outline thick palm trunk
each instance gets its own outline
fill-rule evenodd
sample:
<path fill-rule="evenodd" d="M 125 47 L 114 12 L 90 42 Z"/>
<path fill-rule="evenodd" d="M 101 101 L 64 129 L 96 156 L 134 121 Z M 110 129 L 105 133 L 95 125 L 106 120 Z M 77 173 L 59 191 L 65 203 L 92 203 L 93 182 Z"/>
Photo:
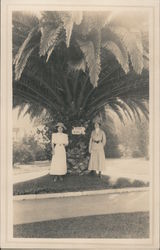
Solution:
<path fill-rule="evenodd" d="M 88 172 L 89 153 L 88 149 L 91 127 L 89 123 L 87 123 L 86 129 L 86 133 L 83 135 L 76 135 L 72 134 L 72 130 L 70 128 L 69 135 L 69 144 L 67 148 L 67 157 L 68 173 L 71 174 L 75 174 L 80 175 L 87 174 Z"/>
<path fill-rule="evenodd" d="M 68 173 L 73 174 L 77 174 L 81 175 L 87 173 L 88 171 L 88 163 L 89 159 L 88 146 L 86 143 L 84 138 L 80 136 L 76 136 L 72 135 L 70 139 L 72 142 L 67 151 L 67 159 L 68 169 Z"/>

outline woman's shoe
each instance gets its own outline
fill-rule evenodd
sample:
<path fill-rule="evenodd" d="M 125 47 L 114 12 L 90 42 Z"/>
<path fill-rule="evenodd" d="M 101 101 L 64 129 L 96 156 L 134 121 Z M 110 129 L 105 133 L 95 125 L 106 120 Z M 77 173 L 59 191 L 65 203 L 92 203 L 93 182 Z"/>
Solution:
<path fill-rule="evenodd" d="M 95 170 L 91 170 L 90 173 L 91 176 L 96 176 L 97 175 Z"/>
<path fill-rule="evenodd" d="M 101 180 L 102 177 L 101 172 L 99 172 L 99 177 Z"/>

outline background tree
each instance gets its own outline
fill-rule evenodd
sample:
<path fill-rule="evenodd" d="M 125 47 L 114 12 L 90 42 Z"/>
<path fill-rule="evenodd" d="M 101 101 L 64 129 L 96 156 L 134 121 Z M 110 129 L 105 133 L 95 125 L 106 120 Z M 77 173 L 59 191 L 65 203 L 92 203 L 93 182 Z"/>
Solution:
<path fill-rule="evenodd" d="M 25 135 L 21 140 L 13 142 L 13 165 L 15 165 L 17 163 L 23 164 L 27 164 L 35 161 L 48 160 L 48 156 L 46 151 L 45 148 L 45 143 L 41 143 L 37 140 L 36 139 L 34 135 Z"/>
<path fill-rule="evenodd" d="M 144 102 L 149 97 L 148 80 L 148 41 L 147 20 L 146 15 L 140 12 L 132 13 L 127 12 L 123 13 L 103 12 L 82 12 L 42 12 L 39 18 L 35 16 L 19 12 L 13 12 L 13 96 L 14 94 L 13 107 L 20 106 L 21 110 L 28 104 L 28 112 L 32 117 L 40 115 L 45 109 L 53 122 L 52 128 L 57 121 L 63 121 L 67 126 L 70 139 L 70 143 L 68 149 L 68 157 L 71 167 L 76 171 L 81 167 L 76 165 L 80 163 L 84 171 L 87 165 L 88 150 L 87 152 L 88 141 L 91 129 L 91 122 L 95 116 L 100 115 L 105 119 L 104 110 L 106 106 L 114 111 L 123 123 L 122 111 L 131 119 L 139 116 L 140 109 L 147 119 L 148 111 Z M 72 126 L 85 126 L 86 130 L 86 136 L 72 136 L 71 132 Z M 77 162 L 73 161 L 77 158 Z"/>
<path fill-rule="evenodd" d="M 136 158 L 141 157 L 145 157 L 147 160 L 149 157 L 149 125 L 143 117 L 141 117 L 141 120 L 134 122 L 128 122 L 126 126 L 121 126 L 119 130 L 117 135 L 119 140 L 119 143 L 122 147 L 122 155 L 125 157 L 132 157 Z"/>

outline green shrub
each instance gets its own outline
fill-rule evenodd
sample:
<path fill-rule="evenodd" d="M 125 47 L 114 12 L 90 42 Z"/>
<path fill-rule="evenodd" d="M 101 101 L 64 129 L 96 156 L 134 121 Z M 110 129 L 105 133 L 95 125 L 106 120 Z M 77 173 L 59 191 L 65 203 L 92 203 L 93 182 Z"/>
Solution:
<path fill-rule="evenodd" d="M 26 145 L 21 143 L 17 143 L 16 145 L 13 145 L 13 164 L 17 163 L 26 164 L 31 162 L 35 160 L 35 156 L 33 151 L 32 150 L 29 146 L 30 145 Z"/>
<path fill-rule="evenodd" d="M 38 141 L 34 138 L 34 135 L 29 135 L 31 136 L 26 136 L 19 142 L 14 142 L 13 145 L 13 164 L 18 163 L 23 164 L 27 164 L 34 161 L 39 161 L 46 160 L 48 159 L 48 155 L 46 153 L 45 146 Z"/>

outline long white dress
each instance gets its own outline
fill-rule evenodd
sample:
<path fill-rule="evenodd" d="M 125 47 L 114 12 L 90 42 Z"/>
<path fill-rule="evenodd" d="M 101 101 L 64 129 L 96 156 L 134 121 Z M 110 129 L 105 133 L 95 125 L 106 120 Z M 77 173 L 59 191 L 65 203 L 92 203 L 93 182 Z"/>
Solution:
<path fill-rule="evenodd" d="M 53 133 L 52 136 L 52 145 L 55 144 L 54 151 L 54 155 L 53 153 L 51 164 L 50 171 L 50 175 L 65 175 L 67 172 L 66 154 L 65 146 L 63 145 L 68 145 L 68 135 L 63 133 L 59 133 Z"/>
<path fill-rule="evenodd" d="M 105 134 L 103 130 L 99 129 L 99 131 L 97 134 L 95 130 L 93 132 L 92 130 L 89 146 L 89 150 L 91 154 L 90 156 L 89 165 L 88 169 L 91 170 L 104 171 L 105 169 L 105 158 L 104 147 L 106 143 L 106 138 Z"/>

